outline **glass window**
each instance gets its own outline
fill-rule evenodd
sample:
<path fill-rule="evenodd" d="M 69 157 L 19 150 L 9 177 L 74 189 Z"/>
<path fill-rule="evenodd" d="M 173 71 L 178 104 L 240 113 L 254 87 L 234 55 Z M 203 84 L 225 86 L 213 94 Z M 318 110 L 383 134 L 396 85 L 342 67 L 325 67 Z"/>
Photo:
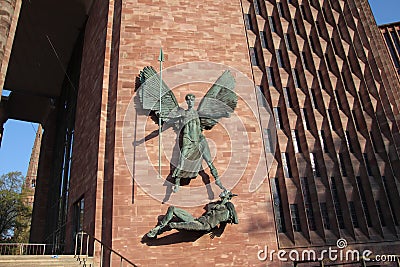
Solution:
<path fill-rule="evenodd" d="M 343 154 L 344 153 L 338 153 L 339 164 L 340 166 L 341 172 L 343 177 L 346 177 L 347 176 L 347 172 L 344 159 Z"/>
<path fill-rule="evenodd" d="M 356 111 L 354 110 L 352 110 L 352 113 L 354 121 L 355 126 L 358 131 L 359 131 L 359 127 Z"/>
<path fill-rule="evenodd" d="M 345 131 L 345 136 L 346 144 L 348 148 L 350 153 L 354 153 L 353 147 L 352 145 L 349 131 Z"/>
<path fill-rule="evenodd" d="M 262 85 L 256 85 L 257 99 L 258 105 L 261 107 L 265 107 L 269 106 L 266 99 L 265 100 L 264 93 L 264 89 Z"/>
<path fill-rule="evenodd" d="M 400 67 L 400 66 L 398 58 L 396 54 L 395 49 L 387 32 L 386 34 L 385 32 L 384 36 L 390 53 L 394 63 L 397 69 L 398 68 Z"/>
<path fill-rule="evenodd" d="M 385 176 L 383 176 L 381 177 L 383 182 L 384 188 L 387 194 L 389 203 L 393 217 L 396 226 L 398 226 L 399 225 L 396 213 L 395 212 L 395 207 L 393 203 L 392 197 L 390 193 L 389 187 L 388 186 L 387 181 Z"/>
<path fill-rule="evenodd" d="M 275 221 L 278 233 L 282 233 L 286 232 L 285 222 L 284 218 L 284 214 L 282 205 L 280 191 L 279 182 L 277 178 L 273 178 L 272 180 L 271 178 L 271 188 L 273 199 L 274 204 L 273 209 L 274 207 Z"/>
<path fill-rule="evenodd" d="M 334 90 L 335 99 L 338 105 L 339 110 L 340 109 L 343 109 L 342 106 L 340 98 L 338 91 L 339 90 Z"/>
<path fill-rule="evenodd" d="M 325 89 L 325 85 L 323 79 L 322 71 L 320 70 L 317 71 L 317 76 L 320 88 L 323 89 Z"/>
<path fill-rule="evenodd" d="M 281 2 L 277 2 L 277 6 L 278 12 L 280 17 L 285 17 L 283 6 Z"/>
<path fill-rule="evenodd" d="M 250 47 L 250 52 L 251 62 L 253 66 L 258 66 L 258 62 L 257 53 L 256 49 L 254 47 Z"/>
<path fill-rule="evenodd" d="M 282 129 L 282 121 L 280 109 L 279 107 L 275 107 L 273 108 L 276 125 L 277 130 L 278 129 Z"/>
<path fill-rule="evenodd" d="M 310 89 L 311 93 L 311 100 L 312 106 L 314 109 L 318 109 L 318 103 L 316 99 L 315 90 L 312 88 Z"/>
<path fill-rule="evenodd" d="M 250 15 L 249 14 L 245 14 L 245 18 L 244 16 L 245 22 L 245 26 L 247 30 L 253 30 L 251 19 Z"/>
<path fill-rule="evenodd" d="M 292 73 L 295 87 L 298 88 L 300 88 L 300 82 L 298 73 L 297 69 L 292 69 Z"/>
<path fill-rule="evenodd" d="M 317 34 L 320 36 L 322 36 L 322 30 L 321 29 L 318 21 L 315 21 L 315 25 L 317 30 Z"/>
<path fill-rule="evenodd" d="M 284 87 L 283 90 L 286 105 L 288 108 L 292 108 L 293 106 L 290 92 L 290 88 L 288 87 Z"/>
<path fill-rule="evenodd" d="M 329 58 L 328 54 L 326 52 L 324 55 L 327 67 L 330 71 L 333 71 Z"/>
<path fill-rule="evenodd" d="M 292 22 L 295 34 L 298 35 L 300 34 L 297 21 L 296 19 L 292 19 Z"/>
<path fill-rule="evenodd" d="M 275 85 L 274 73 L 272 67 L 266 67 L 266 70 L 268 82 L 269 86 L 271 86 L 275 87 L 276 83 Z"/>
<path fill-rule="evenodd" d="M 255 12 L 256 15 L 260 15 L 260 9 L 258 0 L 255 0 L 253 1 Z"/>
<path fill-rule="evenodd" d="M 285 33 L 284 36 L 285 43 L 288 51 L 292 51 L 293 50 L 291 42 L 290 37 L 289 35 Z"/>
<path fill-rule="evenodd" d="M 316 154 L 317 153 L 312 153 L 308 154 L 310 155 L 310 160 L 312 171 L 314 177 L 320 177 L 320 173 L 317 159 Z"/>
<path fill-rule="evenodd" d="M 384 228 L 386 225 L 386 223 L 383 213 L 380 201 L 378 199 L 376 202 L 376 205 L 378 213 L 381 223 L 381 224 Z"/>
<path fill-rule="evenodd" d="M 367 204 L 367 202 L 364 189 L 362 184 L 360 176 L 358 176 L 357 175 L 356 180 L 358 186 L 361 199 L 361 203 L 363 208 L 364 213 L 366 217 L 368 227 L 372 227 L 372 223 L 370 215 Z"/>
<path fill-rule="evenodd" d="M 283 52 L 279 49 L 276 50 L 277 63 L 279 68 L 284 68 L 284 63 L 282 53 Z"/>
<path fill-rule="evenodd" d="M 265 36 L 265 32 L 264 31 L 260 31 L 259 33 L 260 35 L 260 39 L 262 47 L 263 48 L 268 48 L 267 40 Z"/>
<path fill-rule="evenodd" d="M 285 177 L 288 178 L 292 178 L 291 167 L 290 168 L 290 163 L 288 155 L 288 153 L 281 153 L 282 161 L 283 168 Z"/>
<path fill-rule="evenodd" d="M 308 39 L 309 41 L 310 46 L 312 51 L 316 53 L 316 49 L 315 45 L 313 41 L 313 37 L 310 35 Z"/>
<path fill-rule="evenodd" d="M 265 146 L 266 152 L 267 153 L 272 153 L 273 151 L 273 145 L 271 131 L 270 129 L 264 129 Z"/>
<path fill-rule="evenodd" d="M 318 133 L 321 145 L 322 148 L 325 153 L 328 153 L 329 152 L 328 149 L 326 142 L 326 138 L 325 135 L 324 130 L 319 130 Z"/>
<path fill-rule="evenodd" d="M 372 171 L 370 166 L 368 157 L 367 153 L 363 153 L 363 157 L 367 171 L 368 175 L 371 176 L 372 176 Z"/>
<path fill-rule="evenodd" d="M 345 75 L 344 71 L 341 71 L 340 73 L 343 83 L 344 88 L 347 90 L 349 87 L 347 83 L 346 75 Z"/>
<path fill-rule="evenodd" d="M 305 52 L 301 52 L 300 55 L 303 67 L 303 68 L 308 70 L 309 68 L 308 64 L 307 63 L 306 54 Z"/>
<path fill-rule="evenodd" d="M 320 203 L 321 214 L 323 223 L 325 229 L 329 230 L 331 228 L 330 223 L 329 215 L 328 212 L 326 202 L 321 202 L 323 203 Z"/>
<path fill-rule="evenodd" d="M 309 130 L 310 128 L 307 112 L 308 111 L 304 108 L 303 108 L 300 110 L 303 123 L 303 126 L 305 130 Z"/>
<path fill-rule="evenodd" d="M 83 197 L 75 203 L 74 208 L 74 237 L 75 235 L 75 234 L 81 231 L 83 231 L 84 215 L 84 199 Z"/>
<path fill-rule="evenodd" d="M 344 229 L 345 227 L 341 205 L 339 200 L 339 196 L 335 182 L 335 181 L 334 177 L 331 177 L 331 189 L 333 200 L 334 205 L 337 218 L 339 226 L 340 229 Z"/>
<path fill-rule="evenodd" d="M 349 66 L 350 72 L 355 73 L 356 73 L 355 68 L 354 68 L 352 63 L 355 61 L 351 59 L 350 56 L 347 56 L 348 64 L 345 64 Z"/>
<path fill-rule="evenodd" d="M 296 232 L 301 232 L 301 228 L 300 219 L 299 215 L 298 208 L 297 204 L 290 204 L 290 209 L 291 213 L 292 221 L 293 230 Z"/>
<path fill-rule="evenodd" d="M 291 130 L 292 139 L 294 150 L 295 153 L 299 153 L 301 152 L 301 148 L 300 143 L 298 132 L 297 130 Z"/>
<path fill-rule="evenodd" d="M 316 229 L 315 219 L 314 216 L 310 194 L 309 186 L 308 182 L 307 177 L 302 177 L 300 181 L 301 183 L 302 191 L 303 195 L 304 205 L 307 217 L 307 221 L 309 226 L 309 228 L 311 231 L 315 231 Z"/>
<path fill-rule="evenodd" d="M 301 4 L 300 7 L 300 11 L 303 18 L 305 21 L 307 18 L 305 8 L 303 4 Z"/>
<path fill-rule="evenodd" d="M 375 152 L 376 153 L 378 153 L 376 142 L 372 131 L 370 131 L 370 136 L 372 145 Z"/>
<path fill-rule="evenodd" d="M 269 16 L 268 19 L 270 26 L 271 32 L 276 32 L 276 26 L 274 20 L 275 19 L 271 16 Z"/>
<path fill-rule="evenodd" d="M 332 36 L 331 41 L 333 50 L 336 55 L 338 55 L 338 54 L 335 42 L 334 38 Z"/>
<path fill-rule="evenodd" d="M 360 103 L 361 110 L 365 111 L 363 102 L 363 98 L 361 92 L 362 91 L 358 91 L 358 93 L 357 93 Z M 367 97 L 367 102 L 368 102 L 370 101 L 368 96 L 365 96 L 366 99 Z"/>
<path fill-rule="evenodd" d="M 351 201 L 349 203 L 350 212 L 352 223 L 354 228 L 359 228 L 359 224 L 354 203 L 355 202 Z"/>
<path fill-rule="evenodd" d="M 326 21 L 328 21 L 328 16 L 324 7 L 322 6 L 321 5 L 321 9 L 323 13 L 323 15 Z"/>
<path fill-rule="evenodd" d="M 333 115 L 330 109 L 327 109 L 328 116 L 328 120 L 330 128 L 330 129 L 335 131 L 336 129 L 334 121 Z"/>
<path fill-rule="evenodd" d="M 391 35 L 396 48 L 398 52 L 399 54 L 400 52 L 400 46 L 399 41 L 396 35 L 395 31 L 391 31 Z"/>
<path fill-rule="evenodd" d="M 400 37 L 400 30 L 397 30 L 397 33 Z"/>

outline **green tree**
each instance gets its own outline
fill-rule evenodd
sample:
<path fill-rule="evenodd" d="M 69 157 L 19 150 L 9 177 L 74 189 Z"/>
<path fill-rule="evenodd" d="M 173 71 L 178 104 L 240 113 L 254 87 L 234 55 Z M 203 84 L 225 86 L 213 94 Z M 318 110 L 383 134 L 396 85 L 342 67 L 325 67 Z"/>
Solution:
<path fill-rule="evenodd" d="M 24 203 L 24 195 L 22 192 L 23 184 L 25 179 L 21 172 L 9 172 L 11 173 L 3 174 L 0 178 L 0 241 L 27 242 L 28 237 L 27 230 L 30 226 L 31 208 Z"/>

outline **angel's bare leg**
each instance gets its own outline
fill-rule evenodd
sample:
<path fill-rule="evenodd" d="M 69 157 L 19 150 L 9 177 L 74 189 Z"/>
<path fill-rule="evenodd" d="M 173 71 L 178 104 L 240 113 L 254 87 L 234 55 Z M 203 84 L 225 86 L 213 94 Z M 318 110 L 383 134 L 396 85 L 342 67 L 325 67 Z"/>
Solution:
<path fill-rule="evenodd" d="M 161 221 L 159 225 L 150 230 L 147 234 L 148 237 L 153 238 L 157 236 L 159 234 L 163 232 L 163 230 L 168 224 L 172 219 L 175 216 L 184 222 L 191 222 L 195 221 L 195 219 L 191 214 L 184 210 L 173 206 L 170 206 L 167 211 L 167 212 L 164 217 Z"/>
<path fill-rule="evenodd" d="M 173 187 L 173 192 L 175 193 L 179 191 L 180 183 L 180 179 L 179 177 L 175 177 L 175 183 Z"/>
<path fill-rule="evenodd" d="M 212 162 L 210 150 L 208 144 L 206 140 L 205 139 L 201 141 L 201 147 L 203 159 L 205 160 L 207 164 L 210 169 L 211 173 L 215 179 L 215 182 L 218 187 L 223 190 L 227 190 L 226 189 L 222 184 L 219 178 L 218 172 Z"/>

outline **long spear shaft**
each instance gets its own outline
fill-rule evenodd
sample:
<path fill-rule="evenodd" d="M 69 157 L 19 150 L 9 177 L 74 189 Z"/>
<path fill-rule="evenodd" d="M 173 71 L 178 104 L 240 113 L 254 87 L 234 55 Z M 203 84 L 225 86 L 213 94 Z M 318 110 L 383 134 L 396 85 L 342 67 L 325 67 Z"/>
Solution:
<path fill-rule="evenodd" d="M 160 63 L 160 78 L 159 97 L 159 156 L 158 162 L 159 164 L 158 168 L 159 170 L 159 177 L 157 178 L 161 179 L 161 147 L 162 129 L 162 117 L 161 119 L 162 113 L 162 100 L 161 102 L 162 94 L 162 64 L 164 60 L 164 55 L 162 49 L 163 48 L 160 48 L 160 52 L 158 60 Z"/>

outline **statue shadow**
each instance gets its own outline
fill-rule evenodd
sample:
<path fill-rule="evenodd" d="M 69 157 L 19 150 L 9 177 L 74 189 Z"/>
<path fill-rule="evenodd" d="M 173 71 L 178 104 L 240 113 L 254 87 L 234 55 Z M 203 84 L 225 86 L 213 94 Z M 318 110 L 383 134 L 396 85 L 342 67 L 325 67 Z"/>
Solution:
<path fill-rule="evenodd" d="M 165 180 L 163 186 L 167 187 L 166 188 L 165 194 L 164 198 L 162 202 L 163 204 L 167 202 L 170 198 L 173 193 L 173 185 L 175 184 L 175 180 L 172 176 L 172 174 L 175 168 L 174 166 L 170 164 L 170 172 L 166 179 Z M 202 180 L 206 187 L 208 198 L 209 200 L 213 200 L 215 196 L 210 183 L 210 178 L 208 174 L 203 171 L 205 170 L 201 170 L 199 173 L 200 177 L 201 175 Z M 191 179 L 182 178 L 180 181 L 180 186 L 186 186 L 190 184 Z"/>
<path fill-rule="evenodd" d="M 221 223 L 219 227 L 215 227 L 210 231 L 200 231 L 178 230 L 176 232 L 157 238 L 150 238 L 145 234 L 142 238 L 141 243 L 145 244 L 149 246 L 159 246 L 175 244 L 183 243 L 194 242 L 203 236 L 207 234 L 209 235 L 210 239 L 214 239 L 216 237 L 220 237 L 224 231 L 227 223 Z M 166 231 L 171 230 L 170 228 Z"/>
<path fill-rule="evenodd" d="M 158 238 L 148 238 L 145 234 L 143 237 L 141 242 L 149 246 L 158 246 L 175 244 L 182 243 L 193 242 L 195 241 L 207 233 L 206 231 L 196 231 L 178 230 L 180 231 Z"/>
<path fill-rule="evenodd" d="M 206 187 L 208 198 L 209 200 L 213 200 L 215 196 L 214 192 L 212 190 L 210 182 L 210 176 L 203 170 L 202 169 L 199 173 L 199 174 L 202 178 L 202 180 Z"/>

